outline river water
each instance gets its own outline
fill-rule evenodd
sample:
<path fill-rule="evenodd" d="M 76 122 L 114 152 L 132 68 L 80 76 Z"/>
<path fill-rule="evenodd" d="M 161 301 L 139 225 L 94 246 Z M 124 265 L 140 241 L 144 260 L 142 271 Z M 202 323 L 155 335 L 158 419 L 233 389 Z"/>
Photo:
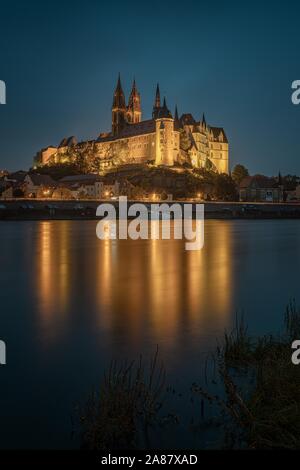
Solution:
<path fill-rule="evenodd" d="M 0 222 L 0 338 L 5 341 L 7 349 L 7 365 L 0 368 L 0 448 L 70 448 L 78 446 L 78 440 L 71 435 L 74 409 L 99 382 L 111 359 L 137 359 L 141 353 L 147 359 L 158 349 L 167 371 L 168 382 L 184 392 L 194 382 L 203 380 L 203 365 L 209 352 L 213 351 L 225 328 L 230 329 L 237 311 L 242 311 L 252 334 L 278 332 L 281 328 L 284 309 L 289 300 L 294 297 L 299 300 L 300 234 L 300 220 L 208 220 L 205 224 L 205 244 L 201 251 L 185 251 L 184 240 L 100 240 L 95 236 L 96 221 Z M 203 446 L 204 440 L 195 434 L 183 433 L 179 427 L 155 445 Z M 187 405 L 178 403 L 179 413 L 186 414 Z"/>

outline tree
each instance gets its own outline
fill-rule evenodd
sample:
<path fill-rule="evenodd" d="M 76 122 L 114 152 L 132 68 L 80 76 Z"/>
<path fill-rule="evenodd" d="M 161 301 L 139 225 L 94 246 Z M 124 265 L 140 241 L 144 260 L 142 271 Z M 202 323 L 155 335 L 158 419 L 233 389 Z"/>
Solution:
<path fill-rule="evenodd" d="M 17 188 L 15 189 L 14 189 L 13 193 L 13 197 L 18 198 L 23 198 L 24 196 L 24 192 L 21 188 Z"/>
<path fill-rule="evenodd" d="M 234 168 L 232 172 L 232 178 L 235 182 L 238 186 L 242 180 L 249 175 L 248 169 L 244 166 L 240 164 L 237 164 Z"/>
<path fill-rule="evenodd" d="M 205 170 L 209 172 L 216 172 L 216 168 L 212 161 L 207 157 L 205 163 Z"/>
<path fill-rule="evenodd" d="M 238 199 L 238 195 L 235 183 L 232 177 L 224 173 L 220 174 L 215 175 L 214 187 L 214 196 L 215 196 L 217 200 L 228 201 L 237 201 Z"/>
<path fill-rule="evenodd" d="M 180 130 L 180 147 L 182 150 L 187 151 L 191 146 L 191 142 L 189 137 L 185 130 Z"/>
<path fill-rule="evenodd" d="M 118 165 L 124 164 L 129 162 L 130 156 L 129 146 L 127 142 L 120 141 L 122 142 L 117 142 L 113 144 L 111 144 L 110 149 L 110 154 L 113 159 L 115 164 Z"/>

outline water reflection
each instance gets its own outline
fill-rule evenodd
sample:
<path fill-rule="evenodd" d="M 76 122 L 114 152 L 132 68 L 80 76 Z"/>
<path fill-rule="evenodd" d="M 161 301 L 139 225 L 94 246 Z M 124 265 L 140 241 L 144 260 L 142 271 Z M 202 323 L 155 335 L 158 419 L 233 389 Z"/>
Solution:
<path fill-rule="evenodd" d="M 44 221 L 39 224 L 36 247 L 35 260 L 35 285 L 39 303 L 39 312 L 42 328 L 57 327 L 58 329 L 69 309 L 71 290 L 70 267 L 70 261 L 69 257 L 71 240 L 70 239 L 71 230 L 68 221 L 63 221 L 58 224 L 48 221 Z"/>
<path fill-rule="evenodd" d="M 73 322 L 80 318 L 81 322 L 90 322 L 99 332 L 104 331 L 110 338 L 126 338 L 133 343 L 137 342 L 149 332 L 153 337 L 154 342 L 164 341 L 167 337 L 172 342 L 176 341 L 182 329 L 189 330 L 191 336 L 201 333 L 213 323 L 214 328 L 222 328 L 226 326 L 231 309 L 232 287 L 232 245 L 231 224 L 225 221 L 212 221 L 206 225 L 204 249 L 197 251 L 185 251 L 185 240 L 100 240 L 95 237 L 95 222 L 43 222 L 39 224 L 37 249 L 35 257 L 35 280 L 39 304 L 38 313 L 41 326 L 54 336 L 61 333 L 66 321 Z"/>

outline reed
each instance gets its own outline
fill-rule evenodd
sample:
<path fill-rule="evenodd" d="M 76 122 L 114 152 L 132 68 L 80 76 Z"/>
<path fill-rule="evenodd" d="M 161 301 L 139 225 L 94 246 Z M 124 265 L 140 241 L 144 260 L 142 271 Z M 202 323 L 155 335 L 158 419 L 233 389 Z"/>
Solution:
<path fill-rule="evenodd" d="M 237 320 L 233 331 L 229 334 L 225 332 L 222 347 L 218 347 L 218 374 L 224 390 L 224 397 L 214 396 L 199 388 L 198 392 L 209 401 L 216 403 L 223 413 L 229 417 L 232 422 L 226 433 L 231 437 L 230 446 L 264 449 L 275 449 L 279 448 L 294 449 L 300 449 L 300 368 L 294 365 L 291 360 L 291 341 L 300 338 L 300 309 L 296 307 L 295 300 L 288 304 L 284 316 L 284 334 L 277 337 L 271 335 L 257 338 L 249 338 L 247 327 L 242 320 Z M 249 381 L 247 388 L 241 379 L 245 377 L 245 368 L 248 374 L 248 380 L 253 374 L 253 383 L 249 391 Z"/>
<path fill-rule="evenodd" d="M 161 408 L 165 382 L 165 370 L 163 365 L 158 359 L 158 349 L 147 366 L 141 356 L 138 361 L 120 363 L 112 361 L 108 370 L 104 375 L 102 382 L 98 391 L 94 391 L 80 410 L 80 415 L 82 443 L 82 447 L 90 449 L 105 450 L 128 448 L 133 448 L 141 445 L 142 434 L 147 434 L 147 427 L 156 419 L 158 411 Z"/>

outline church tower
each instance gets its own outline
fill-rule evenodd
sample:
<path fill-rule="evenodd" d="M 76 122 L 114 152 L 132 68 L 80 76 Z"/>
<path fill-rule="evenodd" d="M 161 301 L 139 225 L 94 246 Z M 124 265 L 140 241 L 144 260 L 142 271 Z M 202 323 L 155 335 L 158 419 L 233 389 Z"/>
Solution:
<path fill-rule="evenodd" d="M 156 119 L 161 108 L 160 92 L 159 85 L 160 84 L 157 84 L 156 91 L 155 99 L 153 109 L 152 115 L 153 119 Z"/>
<path fill-rule="evenodd" d="M 172 166 L 174 163 L 173 149 L 174 147 L 174 120 L 171 113 L 167 107 L 165 98 L 164 101 L 163 106 L 159 108 L 157 115 L 155 119 L 156 125 L 156 131 L 155 154 L 155 164 L 159 166 L 160 165 Z"/>
<path fill-rule="evenodd" d="M 112 109 L 112 132 L 114 136 L 118 135 L 124 126 L 126 122 L 126 109 L 125 96 L 122 87 L 121 83 L 120 74 L 119 75 L 117 85 L 114 93 Z"/>
<path fill-rule="evenodd" d="M 129 98 L 127 110 L 127 121 L 130 123 L 137 123 L 141 121 L 141 103 L 140 94 L 138 93 L 135 80 L 134 79 L 131 92 Z"/>

